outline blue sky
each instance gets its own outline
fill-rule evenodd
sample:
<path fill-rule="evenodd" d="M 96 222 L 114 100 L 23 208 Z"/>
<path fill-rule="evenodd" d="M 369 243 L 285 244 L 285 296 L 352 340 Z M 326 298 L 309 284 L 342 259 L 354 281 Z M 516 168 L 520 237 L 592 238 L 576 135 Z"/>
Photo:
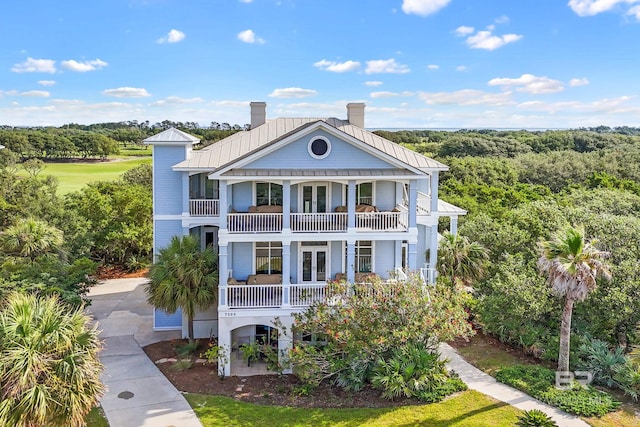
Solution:
<path fill-rule="evenodd" d="M 60 125 L 72 122 L 85 124 L 110 121 L 194 121 L 206 125 L 213 121 L 243 124 L 249 122 L 249 101 L 267 101 L 267 117 L 346 117 L 346 102 L 366 102 L 366 127 L 401 128 L 560 128 L 605 125 L 640 126 L 640 0 L 503 0 L 161 0 L 25 0 L 4 2 L 0 28 L 0 125 Z"/>

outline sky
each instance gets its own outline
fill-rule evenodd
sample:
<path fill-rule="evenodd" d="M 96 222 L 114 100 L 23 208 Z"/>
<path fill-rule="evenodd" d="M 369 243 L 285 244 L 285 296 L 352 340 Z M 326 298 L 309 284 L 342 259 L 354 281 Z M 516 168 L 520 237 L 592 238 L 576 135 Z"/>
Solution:
<path fill-rule="evenodd" d="M 186 0 L 25 0 L 4 2 L 0 19 L 0 125 L 33 126 L 133 121 L 156 123 L 164 120 L 197 122 L 206 127 L 213 121 L 244 125 L 250 121 L 249 101 L 266 101 L 268 117 L 346 117 L 346 103 L 365 102 L 365 126 L 371 128 L 568 128 L 599 126 L 640 126 L 640 0 Z"/>

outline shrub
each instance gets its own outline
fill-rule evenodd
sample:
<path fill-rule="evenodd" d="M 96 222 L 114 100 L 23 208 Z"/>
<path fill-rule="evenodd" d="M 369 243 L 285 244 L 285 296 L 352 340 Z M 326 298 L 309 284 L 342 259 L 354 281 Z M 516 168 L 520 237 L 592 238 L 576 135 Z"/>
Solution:
<path fill-rule="evenodd" d="M 179 344 L 175 346 L 175 349 L 179 356 L 183 356 L 181 357 L 188 356 L 194 354 L 197 349 L 199 345 L 199 342 L 197 340 L 191 343 Z"/>
<path fill-rule="evenodd" d="M 614 350 L 610 350 L 607 342 L 593 338 L 587 337 L 583 337 L 583 343 L 578 347 L 577 352 L 579 359 L 577 365 L 578 369 L 590 372 L 593 376 L 594 383 L 608 387 L 612 387 L 615 383 L 614 377 L 617 368 L 625 364 L 627 360 L 624 355 L 624 349 L 618 346 Z"/>
<path fill-rule="evenodd" d="M 518 365 L 502 369 L 496 373 L 496 380 L 514 387 L 546 403 L 559 408 L 567 412 L 581 416 L 601 416 L 616 410 L 621 405 L 610 394 L 599 391 L 589 386 L 584 387 L 576 383 L 570 389 L 561 389 L 555 388 L 555 374 L 552 370 L 539 366 L 531 366 Z"/>
<path fill-rule="evenodd" d="M 634 400 L 638 400 L 638 396 L 640 395 L 640 369 L 637 364 L 628 361 L 626 364 L 616 366 L 615 370 L 614 379 L 619 388 L 623 390 L 625 394 L 631 396 Z"/>
<path fill-rule="evenodd" d="M 557 427 L 557 424 L 546 414 L 540 410 L 534 409 L 532 410 L 526 411 L 520 416 L 516 425 L 519 427 Z"/>

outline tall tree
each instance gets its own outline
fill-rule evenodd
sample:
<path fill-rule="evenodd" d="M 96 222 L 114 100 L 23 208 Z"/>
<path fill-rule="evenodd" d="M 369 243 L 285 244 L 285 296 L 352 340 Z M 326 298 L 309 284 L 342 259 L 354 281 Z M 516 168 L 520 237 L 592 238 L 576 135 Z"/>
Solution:
<path fill-rule="evenodd" d="M 173 237 L 168 246 L 160 250 L 157 260 L 150 269 L 150 280 L 145 289 L 149 303 L 170 313 L 174 313 L 180 307 L 188 317 L 188 334 L 190 343 L 194 343 L 193 319 L 197 308 L 206 309 L 217 301 L 218 270 L 217 255 L 210 246 L 201 251 L 199 240 L 191 236 Z"/>
<path fill-rule="evenodd" d="M 560 330 L 560 340 L 558 364 L 558 370 L 562 372 L 569 371 L 570 338 L 572 314 L 574 303 L 584 301 L 597 285 L 596 278 L 600 276 L 609 280 L 611 275 L 609 266 L 603 261 L 610 253 L 596 249 L 594 240 L 588 241 L 584 236 L 584 230 L 579 227 L 568 227 L 558 232 L 548 241 L 539 242 L 540 257 L 538 261 L 538 268 L 548 276 L 548 282 L 554 294 L 564 299 Z"/>
<path fill-rule="evenodd" d="M 23 427 L 50 426 L 58 427 L 83 426 L 85 416 L 96 404 L 104 390 L 99 377 L 103 368 L 97 356 L 101 346 L 96 327 L 90 325 L 90 318 L 79 308 L 71 312 L 54 297 L 41 298 L 17 292 L 10 295 L 3 303 L 0 313 L 0 425 Z"/>
<path fill-rule="evenodd" d="M 480 244 L 476 242 L 471 242 L 466 236 L 454 235 L 448 232 L 445 232 L 442 239 L 439 244 L 438 252 L 437 269 L 438 273 L 449 278 L 453 284 L 456 279 L 460 280 L 463 284 L 469 286 L 476 280 L 481 279 L 486 272 L 488 257 L 488 250 Z"/>

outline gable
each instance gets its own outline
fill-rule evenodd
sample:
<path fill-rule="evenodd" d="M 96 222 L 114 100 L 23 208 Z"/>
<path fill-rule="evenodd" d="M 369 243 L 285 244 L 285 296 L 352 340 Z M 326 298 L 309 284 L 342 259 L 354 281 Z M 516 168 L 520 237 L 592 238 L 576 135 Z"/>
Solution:
<path fill-rule="evenodd" d="M 397 169 L 397 167 L 371 154 L 359 147 L 321 129 L 317 129 L 309 134 L 303 136 L 252 162 L 242 167 L 248 169 L 280 169 L 284 168 L 309 169 Z M 330 153 L 324 158 L 320 159 L 312 157 L 309 152 L 309 143 L 318 137 L 322 137 L 329 141 L 331 148 Z"/>

